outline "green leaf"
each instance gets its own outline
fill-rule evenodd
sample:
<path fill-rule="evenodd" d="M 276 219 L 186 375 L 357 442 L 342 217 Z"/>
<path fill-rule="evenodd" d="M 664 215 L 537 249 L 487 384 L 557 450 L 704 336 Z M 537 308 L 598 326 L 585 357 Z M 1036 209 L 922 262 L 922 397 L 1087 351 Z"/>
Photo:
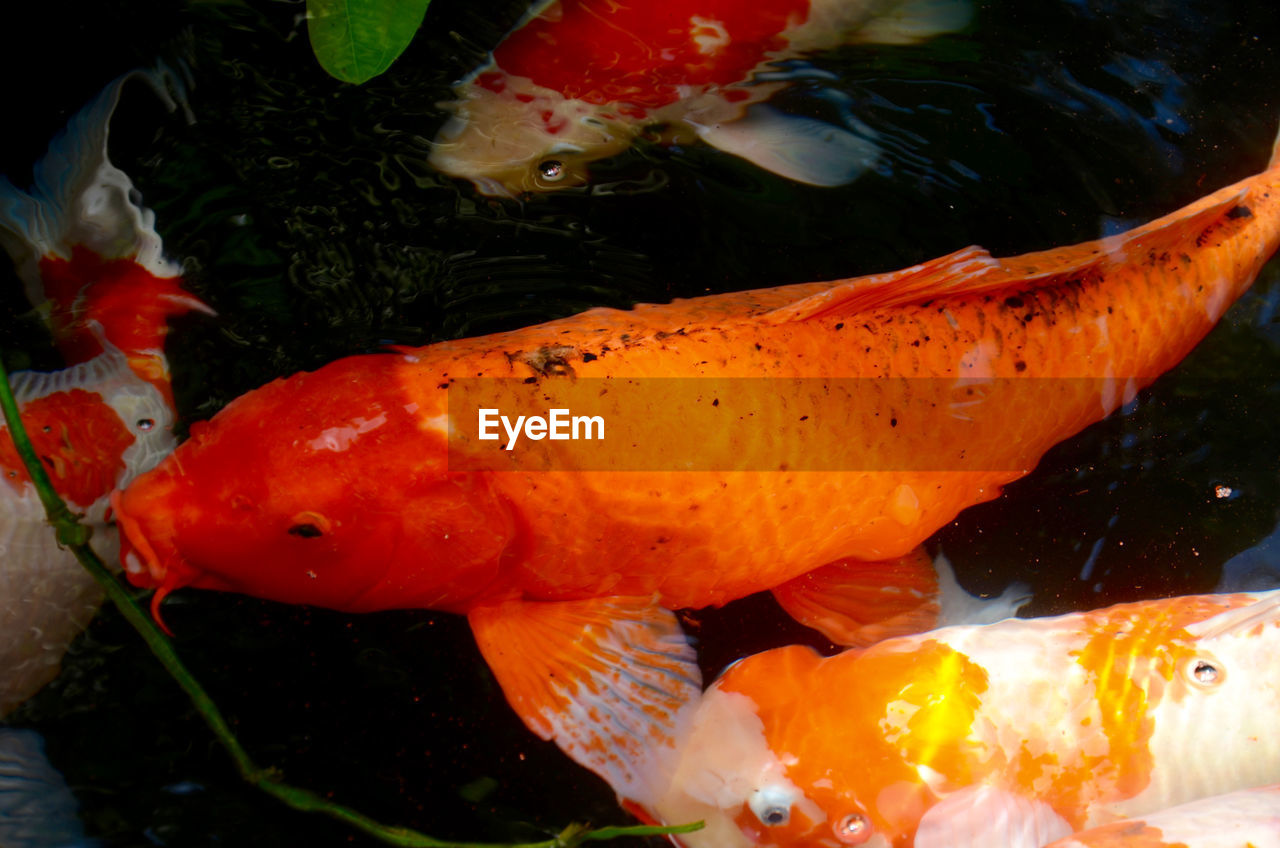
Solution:
<path fill-rule="evenodd" d="M 313 50 L 321 66 L 331 75 L 343 81 L 360 84 L 384 72 L 407 47 L 413 38 L 423 19 L 430 0 L 306 0 L 308 28 Z"/>

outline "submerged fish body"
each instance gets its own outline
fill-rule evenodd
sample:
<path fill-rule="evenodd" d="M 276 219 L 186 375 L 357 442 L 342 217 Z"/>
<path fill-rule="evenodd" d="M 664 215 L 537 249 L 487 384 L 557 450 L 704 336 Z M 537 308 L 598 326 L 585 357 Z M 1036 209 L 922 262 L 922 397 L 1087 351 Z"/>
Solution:
<path fill-rule="evenodd" d="M 61 774 L 55 770 L 46 757 L 43 740 L 38 734 L 30 730 L 0 727 L 0 844 L 8 848 L 90 848 L 98 843 L 85 838 L 77 813 L 77 803 Z"/>
<path fill-rule="evenodd" d="M 170 109 L 178 108 L 170 90 L 181 94 L 181 84 L 166 67 L 132 72 L 112 82 L 71 120 L 33 170 L 34 186 L 25 193 L 0 177 L 0 242 L 13 260 L 32 305 L 47 315 L 52 337 L 71 367 L 52 373 L 25 372 L 11 375 L 11 386 L 30 437 L 58 493 L 93 531 L 109 563 L 115 566 L 115 525 L 107 521 L 110 492 L 159 462 L 176 444 L 167 362 L 162 347 L 169 317 L 205 307 L 182 289 L 179 266 L 164 257 L 152 212 L 138 204 L 132 182 L 106 155 L 109 123 L 125 84 L 135 79 L 148 83 Z M 93 616 L 103 596 L 96 582 L 57 541 L 6 427 L 0 429 L 0 618 L 0 717 L 56 676 L 63 653 Z"/>
<path fill-rule="evenodd" d="M 787 647 L 748 657 L 734 665 L 708 690 L 678 745 L 681 755 L 666 793 L 648 809 L 652 818 L 671 823 L 705 819 L 706 830 L 680 837 L 688 846 L 774 846 L 902 848 L 1038 848 L 1080 830 L 1280 779 L 1280 741 L 1273 729 L 1280 703 L 1280 593 L 1175 597 L 1044 619 L 1010 619 L 990 625 L 949 627 L 823 658 L 809 648 Z M 1089 844 L 1160 845 L 1164 842 L 1085 842 Z M 1273 826 L 1278 808 L 1274 797 L 1269 802 Z"/>
<path fill-rule="evenodd" d="M 584 184 L 589 162 L 623 152 L 646 127 L 664 124 L 676 137 L 699 138 L 791 179 L 822 185 L 847 183 L 874 163 L 878 151 L 869 129 L 860 133 L 800 116 L 788 116 L 762 105 L 786 83 L 756 78 L 773 63 L 850 42 L 909 43 L 965 26 L 971 13 L 967 0 L 767 0 L 746 4 L 731 0 L 673 0 L 636 4 L 575 0 L 553 0 L 538 4 L 494 51 L 490 62 L 458 86 L 454 115 L 437 137 L 430 163 L 448 175 L 472 180 L 485 194 L 511 195 Z"/>
<path fill-rule="evenodd" d="M 110 121 L 125 87 L 131 80 L 146 83 L 170 111 L 186 107 L 184 86 L 179 76 L 165 65 L 133 71 L 114 80 L 91 102 L 73 116 L 33 169 L 33 186 L 24 192 L 0 175 L 0 246 L 10 255 L 32 306 L 46 314 L 52 337 L 69 364 L 83 363 L 103 352 L 104 341 L 125 354 L 133 369 L 167 395 L 171 389 L 162 347 L 170 317 L 209 309 L 181 287 L 181 268 L 165 256 L 152 211 L 140 205 L 132 180 L 109 160 L 107 149 Z"/>
<path fill-rule="evenodd" d="M 165 396 L 149 382 L 135 375 L 123 353 L 111 348 L 88 362 L 53 373 L 23 372 L 11 375 L 11 384 L 26 429 L 58 493 L 94 532 L 94 538 L 110 564 L 116 564 L 116 528 L 107 519 L 110 492 L 156 464 L 175 447 L 172 409 Z M 69 551 L 60 546 L 46 519 L 44 509 L 5 427 L 0 429 L 0 558 L 0 717 L 56 676 L 62 655 L 93 616 L 102 599 L 102 590 Z"/>
<path fill-rule="evenodd" d="M 1185 848 L 1280 848 L 1280 783 L 1269 786 L 1247 789 L 1186 803 L 1135 819 L 1126 819 L 1093 828 L 1053 843 L 1045 848 Z"/>
<path fill-rule="evenodd" d="M 509 701 L 531 728 L 610 780 L 620 793 L 644 804 L 663 783 L 662 760 L 700 692 L 698 669 L 671 609 L 714 605 L 770 588 L 789 611 L 846 645 L 933 626 L 937 610 L 933 570 L 912 551 L 968 505 L 995 498 L 1003 485 L 1029 472 L 1048 447 L 1108 414 L 1185 355 L 1250 283 L 1280 241 L 1280 166 L 1266 171 L 1124 235 L 1000 260 L 975 247 L 897 273 L 719 295 L 623 310 L 601 309 L 517 331 L 347 359 L 264 386 L 232 402 L 161 465 L 114 498 L 127 574 L 138 584 L 158 587 L 155 603 L 176 587 L 195 586 L 352 611 L 418 607 L 465 613 Z M 605 420 L 619 422 L 628 385 L 642 392 L 640 459 L 607 439 L 590 470 L 563 459 L 566 442 L 530 441 L 534 463 L 465 471 L 468 460 L 522 455 L 458 437 L 475 418 L 463 389 L 477 384 L 503 391 L 529 387 L 554 407 L 575 391 L 589 392 Z M 685 457 L 718 450 L 728 464 L 694 470 L 662 459 L 683 448 Z M 718 390 L 750 385 L 754 395 L 721 420 Z M 690 394 L 682 407 L 662 387 Z"/>

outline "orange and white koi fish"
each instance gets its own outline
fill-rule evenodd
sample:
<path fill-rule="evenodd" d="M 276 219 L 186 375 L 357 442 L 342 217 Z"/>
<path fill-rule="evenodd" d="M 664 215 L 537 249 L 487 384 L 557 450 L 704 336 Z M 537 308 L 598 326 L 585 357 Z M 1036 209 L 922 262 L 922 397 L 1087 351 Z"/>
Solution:
<path fill-rule="evenodd" d="M 542 0 L 498 46 L 487 63 L 458 85 L 454 114 L 436 138 L 431 164 L 448 175 L 470 179 L 482 193 L 507 196 L 585 184 L 589 162 L 622 153 L 647 126 L 664 125 L 667 137 L 697 138 L 775 173 L 805 183 L 830 186 L 850 182 L 874 163 L 879 153 L 871 129 L 846 128 L 775 110 L 765 102 L 788 84 L 775 63 L 849 43 L 910 43 L 965 26 L 971 13 L 968 0 L 683 0 L 623 3 L 594 0 Z"/>
<path fill-rule="evenodd" d="M 706 693 L 678 740 L 679 758 L 669 765 L 667 790 L 646 808 L 650 818 L 669 823 L 705 820 L 706 829 L 679 838 L 690 847 L 772 846 L 902 848 L 1038 848 L 1077 831 L 1206 797 L 1280 781 L 1280 738 L 1274 727 L 1280 705 L 1280 594 L 1276 593 L 1192 596 L 1120 605 L 1086 613 L 945 628 L 823 658 L 809 648 L 791 646 L 748 657 L 732 666 Z"/>
<path fill-rule="evenodd" d="M 181 95 L 181 83 L 167 68 L 134 72 L 117 79 L 71 120 L 34 169 L 34 188 L 27 194 L 0 177 L 0 242 L 11 255 L 34 306 L 47 312 L 54 339 L 71 366 L 55 373 L 26 372 L 12 375 L 11 384 L 30 436 L 59 493 L 106 544 L 108 562 L 115 562 L 115 526 L 107 521 L 109 493 L 159 462 L 177 443 L 171 431 L 174 419 L 163 342 L 169 317 L 205 307 L 182 289 L 179 266 L 164 258 L 152 211 L 138 205 L 130 179 L 107 159 L 108 126 L 123 87 L 132 78 L 148 82 L 170 109 L 178 108 L 170 89 Z M 56 675 L 61 657 L 102 601 L 101 590 L 69 552 L 59 548 L 30 479 L 4 427 L 0 425 L 0 626 L 0 716 L 23 701 Z"/>
<path fill-rule="evenodd" d="M 346 359 L 251 391 L 193 429 L 190 441 L 114 499 L 126 573 L 138 585 L 158 587 L 152 609 L 173 588 L 195 586 L 350 611 L 428 608 L 465 614 L 508 700 L 528 725 L 638 801 L 656 801 L 652 767 L 699 696 L 701 678 L 672 609 L 720 604 L 770 589 L 788 611 L 845 645 L 935 626 L 936 577 L 917 546 L 966 507 L 996 497 L 1002 486 L 1028 473 L 1052 445 L 1107 415 L 1177 362 L 1206 334 L 1280 244 L 1280 155 L 1266 170 L 1125 235 L 998 260 L 976 246 L 895 273 L 702 297 L 626 310 L 602 309 L 516 331 Z M 516 416 L 512 405 L 608 422 L 604 440 L 558 439 L 547 415 Z M 505 407 L 528 438 L 501 440 L 479 420 Z"/>
<path fill-rule="evenodd" d="M 1268 786 L 1243 790 L 1187 803 L 1136 819 L 1126 819 L 1096 827 L 1052 843 L 1046 848 L 1280 848 L 1280 783 Z M 1205 751 L 1208 757 L 1217 756 L 1211 751 Z"/>

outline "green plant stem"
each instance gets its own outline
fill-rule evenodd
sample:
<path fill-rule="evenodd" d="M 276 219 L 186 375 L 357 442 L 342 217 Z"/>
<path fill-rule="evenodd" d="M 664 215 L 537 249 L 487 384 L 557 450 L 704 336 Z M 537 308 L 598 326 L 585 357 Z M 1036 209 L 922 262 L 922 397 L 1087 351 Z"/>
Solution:
<path fill-rule="evenodd" d="M 551 839 L 530 843 L 506 844 L 442 841 L 406 828 L 386 826 L 355 810 L 327 800 L 310 791 L 283 783 L 277 770 L 259 768 L 238 741 L 217 705 L 182 663 L 170 642 L 88 544 L 91 529 L 80 523 L 79 518 L 57 494 L 25 431 L 9 383 L 7 371 L 0 361 L 0 401 L 9 434 L 26 467 L 60 543 L 70 549 L 82 565 L 103 586 L 109 598 L 143 638 L 154 655 L 187 694 L 195 708 L 233 760 L 243 779 L 298 811 L 321 813 L 342 821 L 388 844 L 418 848 L 567 848 L 583 842 L 604 840 L 627 836 L 642 836 L 692 832 L 703 827 L 701 822 L 676 827 L 606 827 L 594 831 L 573 823 Z"/>

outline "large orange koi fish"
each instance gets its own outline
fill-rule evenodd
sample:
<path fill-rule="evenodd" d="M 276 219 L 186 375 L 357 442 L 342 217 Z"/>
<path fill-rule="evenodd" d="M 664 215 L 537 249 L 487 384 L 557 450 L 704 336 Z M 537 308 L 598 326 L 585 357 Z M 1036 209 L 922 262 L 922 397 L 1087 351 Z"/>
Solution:
<path fill-rule="evenodd" d="M 34 186 L 25 193 L 0 176 L 0 243 L 13 259 L 32 305 L 46 315 L 54 339 L 70 367 L 54 373 L 15 373 L 10 381 L 27 430 L 57 491 L 111 549 L 116 528 L 106 520 L 110 491 L 157 464 L 177 443 L 171 431 L 174 415 L 163 343 L 170 317 L 206 307 L 182 289 L 180 266 L 165 257 L 152 212 L 138 204 L 132 181 L 107 158 L 108 127 L 123 88 L 131 79 L 147 83 L 171 111 L 185 104 L 181 79 L 164 66 L 130 73 L 114 81 L 72 118 L 33 170 Z M 6 430 L 0 421 L 0 611 L 0 717 L 56 675 L 62 655 L 95 612 L 102 599 L 101 589 L 69 552 L 59 547 L 35 490 Z"/>
<path fill-rule="evenodd" d="M 791 646 L 748 657 L 733 666 L 707 692 L 683 733 L 666 790 L 649 809 L 651 817 L 670 823 L 705 820 L 706 829 L 679 838 L 691 848 L 778 846 L 813 848 L 1038 848 L 1075 832 L 1204 798 L 1280 781 L 1280 739 L 1273 728 L 1280 703 L 1280 591 L 1257 594 L 1187 596 L 1040 619 L 1012 619 L 984 626 L 958 626 L 891 640 L 824 659 L 809 648 Z M 1107 827 L 1061 845 L 1164 845 L 1139 823 L 1132 828 Z M 1270 809 L 1271 835 L 1279 838 L 1275 790 L 1225 801 L 1224 811 Z M 1236 842 L 1192 841 L 1192 845 L 1245 845 L 1246 836 L 1227 817 L 1219 834 L 1235 833 Z M 1185 811 L 1164 816 L 1187 830 L 1195 820 Z"/>
<path fill-rule="evenodd" d="M 127 574 L 139 585 L 158 587 L 155 603 L 178 586 L 197 586 L 350 611 L 425 607 L 465 614 L 509 701 L 529 727 L 608 779 L 628 798 L 654 801 L 653 766 L 697 699 L 701 684 L 694 658 L 671 609 L 716 605 L 770 588 L 789 611 L 846 645 L 934 625 L 937 610 L 933 569 L 912 550 L 963 508 L 998 496 L 1002 486 L 1028 473 L 1049 447 L 1108 414 L 1178 361 L 1208 332 L 1280 243 L 1280 169 L 1275 155 L 1266 171 L 1120 236 L 1001 260 L 974 246 L 895 273 L 710 296 L 626 310 L 602 309 L 512 332 L 350 358 L 264 386 L 232 402 L 162 464 L 115 498 Z"/>

